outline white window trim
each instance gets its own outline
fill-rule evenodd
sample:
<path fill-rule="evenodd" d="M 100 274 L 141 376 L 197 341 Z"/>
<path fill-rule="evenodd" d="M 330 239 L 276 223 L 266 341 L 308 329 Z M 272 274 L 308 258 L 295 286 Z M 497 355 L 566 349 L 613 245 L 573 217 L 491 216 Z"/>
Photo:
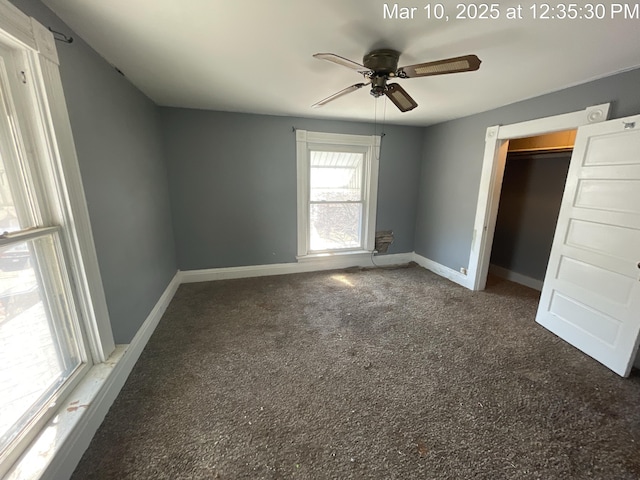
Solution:
<path fill-rule="evenodd" d="M 37 104 L 30 112 L 35 124 L 36 140 L 32 147 L 42 155 L 47 155 L 54 169 L 56 187 L 63 207 L 61 223 L 65 223 L 66 240 L 69 246 L 69 262 L 76 288 L 94 363 L 105 362 L 115 349 L 115 344 L 102 283 L 81 176 L 58 66 L 59 62 L 53 34 L 36 20 L 28 16 L 6 0 L 0 0 L 0 35 L 9 40 L 20 44 L 26 52 L 24 70 L 37 99 Z"/>
<path fill-rule="evenodd" d="M 25 94 L 17 95 L 14 100 L 29 133 L 24 139 L 26 148 L 44 161 L 39 166 L 51 181 L 45 188 L 59 199 L 60 209 L 51 213 L 62 227 L 59 232 L 64 239 L 67 264 L 70 270 L 74 293 L 81 311 L 81 320 L 89 351 L 87 367 L 72 383 L 79 386 L 71 393 L 96 400 L 98 393 L 107 380 L 106 372 L 111 370 L 122 355 L 123 349 L 116 350 L 94 243 L 86 200 L 59 71 L 55 41 L 50 31 L 6 0 L 0 0 L 0 40 L 21 52 L 22 60 L 16 60 L 18 69 L 14 74 L 24 79 Z M 40 429 L 39 425 L 27 434 L 36 441 L 27 448 L 23 457 L 12 466 L 6 478 L 39 478 L 49 465 L 53 456 L 61 452 L 71 432 L 78 424 L 81 415 L 65 415 L 64 408 L 58 409 L 63 398 L 54 398 L 51 407 L 57 409 L 55 418 Z M 41 465 L 33 462 L 34 457 L 41 460 Z M 55 432 L 55 438 L 49 438 L 49 432 Z M 11 451 L 7 462 L 16 455 Z M 3 464 L 1 470 L 5 471 L 9 465 Z M 70 384 L 67 394 L 75 387 Z M 21 459 L 30 459 L 26 465 Z M 25 467 L 32 473 L 25 474 Z"/>
<path fill-rule="evenodd" d="M 296 130 L 297 158 L 297 257 L 298 261 L 312 260 L 343 255 L 370 253 L 374 250 L 375 242 L 375 234 L 380 146 L 380 136 L 341 134 Z M 310 175 L 309 162 L 309 153 L 314 145 L 321 146 L 333 145 L 345 147 L 363 147 L 365 151 L 363 193 L 364 216 L 363 235 L 363 242 L 364 250 L 349 250 L 321 253 L 310 253 L 308 249 L 309 243 L 309 182 Z"/>

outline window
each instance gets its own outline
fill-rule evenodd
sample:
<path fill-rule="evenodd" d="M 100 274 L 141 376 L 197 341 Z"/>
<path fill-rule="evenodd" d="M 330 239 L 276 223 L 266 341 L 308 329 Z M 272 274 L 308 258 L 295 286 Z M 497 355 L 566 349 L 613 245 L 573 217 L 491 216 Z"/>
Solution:
<path fill-rule="evenodd" d="M 95 362 L 104 361 L 114 347 L 97 268 L 97 261 L 88 224 L 88 218 L 61 88 L 53 40 L 50 33 L 4 1 L 0 0 L 0 70 L 0 466 L 0 476 L 4 475 L 54 414 L 65 397 L 79 383 Z"/>
<path fill-rule="evenodd" d="M 374 136 L 331 134 L 298 130 L 296 134 L 297 143 L 298 197 L 298 257 L 302 257 L 332 253 L 372 251 L 374 243 L 378 164 L 380 137 Z"/>

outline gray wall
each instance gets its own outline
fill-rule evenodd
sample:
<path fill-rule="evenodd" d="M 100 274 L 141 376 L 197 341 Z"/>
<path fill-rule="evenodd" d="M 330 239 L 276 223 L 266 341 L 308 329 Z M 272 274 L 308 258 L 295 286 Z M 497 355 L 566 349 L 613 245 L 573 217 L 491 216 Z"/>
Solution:
<path fill-rule="evenodd" d="M 491 263 L 528 277 L 543 281 L 549 257 L 571 156 L 571 152 L 558 153 L 508 153 L 491 255 Z"/>
<path fill-rule="evenodd" d="M 46 26 L 74 36 L 75 40 L 72 44 L 57 43 L 60 60 L 60 69 L 83 181 L 100 268 L 116 343 L 129 343 L 138 330 L 177 270 L 171 220 L 167 176 L 160 135 L 158 108 L 99 56 L 44 5 L 35 0 L 12 0 L 17 7 Z"/>
<path fill-rule="evenodd" d="M 637 89 L 640 84 L 640 69 L 613 76 L 483 113 L 425 128 L 423 154 L 416 224 L 415 251 L 425 257 L 456 270 L 467 267 L 471 245 L 484 148 L 486 128 L 493 125 L 508 124 L 580 110 L 595 104 L 613 102 L 609 118 L 616 118 L 640 113 L 640 96 Z"/>
<path fill-rule="evenodd" d="M 164 108 L 158 108 L 76 36 L 72 45 L 58 44 L 62 76 L 103 279 L 116 342 L 127 343 L 133 337 L 179 266 L 188 269 L 293 262 L 296 254 L 296 214 L 295 141 L 291 127 L 320 131 L 365 134 L 375 133 L 374 126 L 369 124 Z M 386 126 L 381 155 L 377 229 L 393 229 L 397 238 L 388 253 L 416 251 L 421 255 L 457 270 L 468 264 L 486 128 L 496 124 L 506 124 L 582 109 L 592 104 L 613 101 L 612 118 L 640 113 L 640 69 L 462 119 L 425 128 Z M 67 33 L 74 33 L 40 2 L 31 0 L 13 0 L 14 4 L 45 25 Z"/>
<path fill-rule="evenodd" d="M 371 135 L 376 132 L 373 124 L 344 122 L 171 108 L 162 108 L 163 135 L 168 162 L 174 224 L 179 266 L 182 270 L 295 262 L 296 248 L 296 142 L 292 127 L 307 130 Z M 377 220 L 377 230 L 392 229 L 396 239 L 387 253 L 413 252 L 414 226 L 423 129 L 414 127 L 386 126 L 381 148 Z"/>

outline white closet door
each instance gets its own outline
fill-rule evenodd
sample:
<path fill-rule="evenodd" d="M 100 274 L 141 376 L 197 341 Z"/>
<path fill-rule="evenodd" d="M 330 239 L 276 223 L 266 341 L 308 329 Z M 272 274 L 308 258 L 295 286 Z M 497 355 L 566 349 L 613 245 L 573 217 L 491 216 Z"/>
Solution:
<path fill-rule="evenodd" d="M 581 127 L 578 131 L 536 319 L 543 326 L 622 376 L 627 376 L 633 364 L 640 340 L 640 115 Z"/>

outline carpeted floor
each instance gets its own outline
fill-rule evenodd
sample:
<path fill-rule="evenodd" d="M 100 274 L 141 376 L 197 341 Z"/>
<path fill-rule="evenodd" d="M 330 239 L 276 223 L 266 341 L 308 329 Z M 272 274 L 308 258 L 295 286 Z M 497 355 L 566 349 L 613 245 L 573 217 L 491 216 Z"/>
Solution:
<path fill-rule="evenodd" d="M 417 266 L 392 269 L 350 270 L 190 284 L 181 286 L 126 384 L 74 473 L 73 479 L 591 479 L 640 479 L 640 376 L 637 371 L 624 380 L 534 323 L 539 293 L 506 281 L 493 279 L 485 292 L 470 292 Z"/>

